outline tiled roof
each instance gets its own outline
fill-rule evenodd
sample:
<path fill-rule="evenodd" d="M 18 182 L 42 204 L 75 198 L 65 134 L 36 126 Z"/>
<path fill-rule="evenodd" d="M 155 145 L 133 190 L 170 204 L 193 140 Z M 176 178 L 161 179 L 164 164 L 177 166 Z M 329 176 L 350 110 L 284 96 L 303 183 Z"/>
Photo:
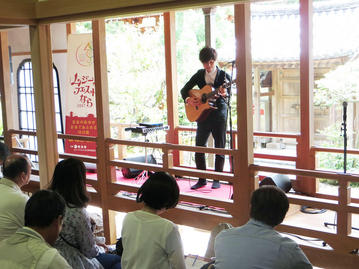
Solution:
<path fill-rule="evenodd" d="M 299 25 L 300 21 L 299 12 L 299 5 L 295 4 L 287 5 L 269 5 L 264 2 L 263 3 L 253 4 L 251 8 L 252 52 L 253 63 L 280 62 L 295 62 L 299 60 L 300 46 L 300 32 Z M 330 59 L 341 57 L 347 58 L 357 54 L 359 51 L 359 0 L 337 0 L 331 1 L 315 2 L 313 20 L 313 56 L 315 60 Z M 234 47 L 228 47 L 220 50 L 219 55 L 229 59 L 233 58 Z M 229 44 L 229 46 L 234 46 L 234 44 Z"/>

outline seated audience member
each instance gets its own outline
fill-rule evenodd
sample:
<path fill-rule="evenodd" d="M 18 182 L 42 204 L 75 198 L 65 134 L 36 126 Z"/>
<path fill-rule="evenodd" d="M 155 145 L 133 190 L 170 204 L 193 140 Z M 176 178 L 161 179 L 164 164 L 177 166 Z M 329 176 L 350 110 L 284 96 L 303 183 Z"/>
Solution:
<path fill-rule="evenodd" d="M 28 268 L 45 269 L 70 269 L 71 267 L 55 248 L 51 247 L 57 239 L 62 226 L 62 221 L 65 210 L 65 203 L 62 197 L 55 192 L 47 190 L 40 190 L 31 196 L 26 205 L 25 210 L 25 227 L 21 228 L 14 234 L 0 243 L 0 268 L 5 269 L 23 269 Z"/>
<path fill-rule="evenodd" d="M 3 173 L 4 177 L 0 180 L 0 241 L 4 240 L 16 232 L 16 230 L 24 226 L 24 211 L 28 196 L 21 191 L 21 187 L 29 183 L 31 171 L 31 166 L 27 157 L 22 155 L 13 154 L 6 158 L 3 165 Z"/>
<path fill-rule="evenodd" d="M 170 269 L 168 268 L 182 269 L 186 268 L 185 266 L 182 242 L 177 226 L 172 222 L 159 216 L 169 208 L 173 208 L 177 205 L 179 196 L 179 189 L 177 183 L 173 177 L 166 173 L 162 172 L 156 172 L 150 176 L 138 191 L 136 201 L 145 203 L 142 209 L 127 214 L 123 221 L 122 236 L 123 249 L 122 264 L 123 269 L 153 268 L 160 269 Z"/>
<path fill-rule="evenodd" d="M 263 186 L 254 191 L 251 198 L 250 220 L 245 225 L 231 229 L 225 230 L 218 234 L 215 240 L 215 253 L 216 257 L 215 264 L 215 269 L 240 269 L 255 268 L 278 269 L 301 269 L 312 268 L 311 264 L 296 242 L 278 233 L 274 228 L 282 222 L 289 208 L 289 202 L 284 192 L 280 189 L 274 186 Z"/>
<path fill-rule="evenodd" d="M 80 269 L 90 269 L 95 268 L 116 269 L 121 268 L 121 257 L 113 254 L 103 253 L 103 249 L 96 244 L 94 235 L 91 226 L 91 221 L 86 209 L 89 198 L 86 189 L 86 168 L 82 161 L 73 158 L 69 158 L 61 161 L 56 165 L 51 183 L 49 189 L 57 192 L 64 198 L 66 205 L 66 210 L 63 222 L 63 228 L 58 239 L 54 244 L 61 254 L 73 268 Z"/>

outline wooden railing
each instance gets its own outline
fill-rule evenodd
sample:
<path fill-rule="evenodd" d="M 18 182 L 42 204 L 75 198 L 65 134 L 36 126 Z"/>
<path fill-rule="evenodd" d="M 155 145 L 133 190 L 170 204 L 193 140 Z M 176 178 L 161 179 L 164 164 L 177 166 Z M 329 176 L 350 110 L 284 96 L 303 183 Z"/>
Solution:
<path fill-rule="evenodd" d="M 300 134 L 283 133 L 263 132 L 255 132 L 252 134 L 256 137 L 260 137 L 281 138 L 286 138 L 295 140 L 296 145 L 298 146 L 298 141 L 300 137 Z M 297 160 L 297 155 L 293 156 L 274 154 L 254 153 L 254 158 L 273 160 L 287 161 L 296 162 Z M 196 128 L 185 127 L 181 126 L 175 131 L 177 132 L 179 137 L 181 132 L 196 132 Z M 235 130 L 231 133 L 233 133 L 233 148 L 238 149 L 238 147 L 236 144 L 236 138 L 238 134 L 239 133 Z M 227 136 L 229 133 L 229 131 L 227 131 Z M 296 152 L 298 151 L 297 149 Z"/>
<path fill-rule="evenodd" d="M 308 246 L 302 246 L 310 260 L 315 262 L 315 266 L 323 266 L 326 268 L 354 268 L 359 260 L 359 256 L 348 254 L 356 251 L 359 246 L 359 239 L 358 234 L 353 235 L 352 230 L 352 214 L 359 214 L 359 199 L 351 199 L 351 193 L 349 185 L 350 182 L 359 182 L 359 175 L 353 175 L 315 170 L 291 169 L 287 169 L 254 165 L 250 165 L 249 169 L 255 172 L 268 172 L 281 174 L 333 179 L 339 182 L 338 196 L 332 196 L 328 199 L 298 195 L 294 194 L 288 194 L 289 201 L 292 204 L 330 210 L 336 212 L 336 232 L 319 230 L 317 229 L 303 228 L 302 224 L 293 225 L 283 224 L 278 227 L 279 231 L 302 236 L 321 239 L 324 243 L 329 245 L 333 250 L 326 248 L 320 248 Z M 338 260 L 338 256 L 342 256 L 343 260 Z M 332 267 L 328 266 L 332 261 Z"/>
<path fill-rule="evenodd" d="M 259 172 L 264 172 L 309 177 L 333 179 L 339 181 L 339 194 L 322 197 L 312 197 L 290 193 L 288 195 L 291 205 L 306 206 L 334 211 L 337 215 L 336 231 L 313 228 L 306 227 L 305 223 L 298 223 L 294 225 L 286 222 L 278 227 L 279 231 L 301 236 L 320 239 L 332 248 L 309 246 L 300 242 L 304 251 L 314 265 L 329 268 L 355 268 L 359 261 L 359 256 L 347 254 L 359 247 L 359 238 L 351 232 L 351 214 L 359 214 L 359 200 L 351 198 L 349 184 L 351 182 L 359 182 L 359 175 L 350 175 L 324 171 L 280 168 L 256 165 L 252 164 L 248 166 L 252 176 L 249 180 L 258 180 L 254 175 Z M 217 179 L 231 183 L 234 189 L 238 188 L 239 179 L 237 174 L 227 172 L 221 173 L 213 171 L 202 171 L 188 167 L 174 166 L 172 153 L 178 151 L 198 152 L 229 155 L 233 157 L 234 163 L 238 163 L 239 155 L 238 149 L 231 150 L 159 143 L 140 142 L 128 140 L 106 139 L 105 144 L 109 148 L 115 145 L 130 146 L 146 148 L 155 148 L 162 152 L 163 160 L 162 164 L 148 164 L 116 159 L 111 155 L 102 157 L 106 159 L 106 169 L 115 169 L 115 167 L 128 167 L 154 171 L 166 171 L 171 174 L 183 177 L 201 177 L 213 179 Z M 240 198 L 235 200 L 204 197 L 181 193 L 180 198 L 181 203 L 174 209 L 167 212 L 165 216 L 177 223 L 209 230 L 221 222 L 227 222 L 237 225 L 241 216 L 236 216 L 239 204 L 250 203 Z M 137 192 L 139 185 L 119 182 L 114 178 L 87 179 L 88 186 L 91 191 L 92 204 L 96 206 L 107 205 L 103 210 L 108 210 L 126 212 L 138 209 L 139 205 L 135 203 L 134 196 L 129 195 Z M 97 138 L 68 135 L 58 135 L 62 139 L 72 139 L 96 142 Z M 107 191 L 105 204 L 101 199 L 99 183 L 105 179 L 107 186 Z M 21 135 L 36 136 L 36 132 L 28 132 L 11 130 L 8 135 Z M 12 147 L 11 151 L 27 154 L 37 154 L 37 151 Z M 26 187 L 32 192 L 39 188 L 39 181 L 33 181 Z M 75 156 L 86 162 L 98 163 L 96 158 L 85 156 Z M 276 137 L 280 137 L 298 139 L 298 135 L 275 134 Z M 60 154 L 60 159 L 75 155 L 67 154 Z M 265 133 L 255 133 L 259 136 L 271 136 Z M 201 210 L 204 208 L 213 208 L 217 210 Z"/>

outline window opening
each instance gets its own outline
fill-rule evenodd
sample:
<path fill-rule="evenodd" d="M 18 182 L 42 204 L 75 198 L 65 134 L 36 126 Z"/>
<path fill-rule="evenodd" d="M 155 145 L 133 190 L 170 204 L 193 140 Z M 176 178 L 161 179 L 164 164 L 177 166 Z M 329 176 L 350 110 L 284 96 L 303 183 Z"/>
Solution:
<path fill-rule="evenodd" d="M 20 130 L 29 131 L 36 131 L 36 124 L 35 109 L 34 94 L 33 83 L 32 68 L 32 64 L 30 59 L 25 59 L 20 65 L 17 72 L 18 98 L 19 126 Z M 53 66 L 53 75 L 54 93 L 55 109 L 56 125 L 57 133 L 63 133 L 63 124 L 62 117 L 61 100 L 59 84 L 59 80 L 58 71 L 54 64 Z M 18 142 L 22 146 L 29 148 L 27 149 L 37 150 L 37 141 L 36 137 L 32 136 L 22 135 Z M 64 144 L 62 139 L 58 139 L 58 148 L 59 152 L 64 152 Z M 32 162 L 38 162 L 38 157 L 30 154 L 29 157 Z"/>

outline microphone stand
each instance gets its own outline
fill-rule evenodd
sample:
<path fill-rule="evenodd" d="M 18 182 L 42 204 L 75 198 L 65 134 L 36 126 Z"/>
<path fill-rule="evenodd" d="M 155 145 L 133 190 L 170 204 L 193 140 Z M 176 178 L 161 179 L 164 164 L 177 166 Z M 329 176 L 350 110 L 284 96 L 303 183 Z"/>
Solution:
<path fill-rule="evenodd" d="M 343 102 L 343 120 L 341 130 L 343 133 L 344 146 L 343 151 L 343 170 L 344 174 L 346 174 L 347 162 L 347 102 Z M 324 224 L 326 227 L 329 226 L 337 226 L 337 224 L 333 223 L 329 223 L 325 222 Z M 353 250 L 353 253 L 358 253 L 358 249 L 354 249 L 356 250 Z M 359 230 L 359 228 L 351 227 L 354 230 Z"/>
<path fill-rule="evenodd" d="M 344 148 L 343 154 L 344 160 L 343 164 L 344 168 L 344 174 L 346 173 L 347 163 L 347 122 L 346 124 L 347 118 L 347 102 L 343 102 L 343 121 L 341 131 L 343 132 Z"/>

